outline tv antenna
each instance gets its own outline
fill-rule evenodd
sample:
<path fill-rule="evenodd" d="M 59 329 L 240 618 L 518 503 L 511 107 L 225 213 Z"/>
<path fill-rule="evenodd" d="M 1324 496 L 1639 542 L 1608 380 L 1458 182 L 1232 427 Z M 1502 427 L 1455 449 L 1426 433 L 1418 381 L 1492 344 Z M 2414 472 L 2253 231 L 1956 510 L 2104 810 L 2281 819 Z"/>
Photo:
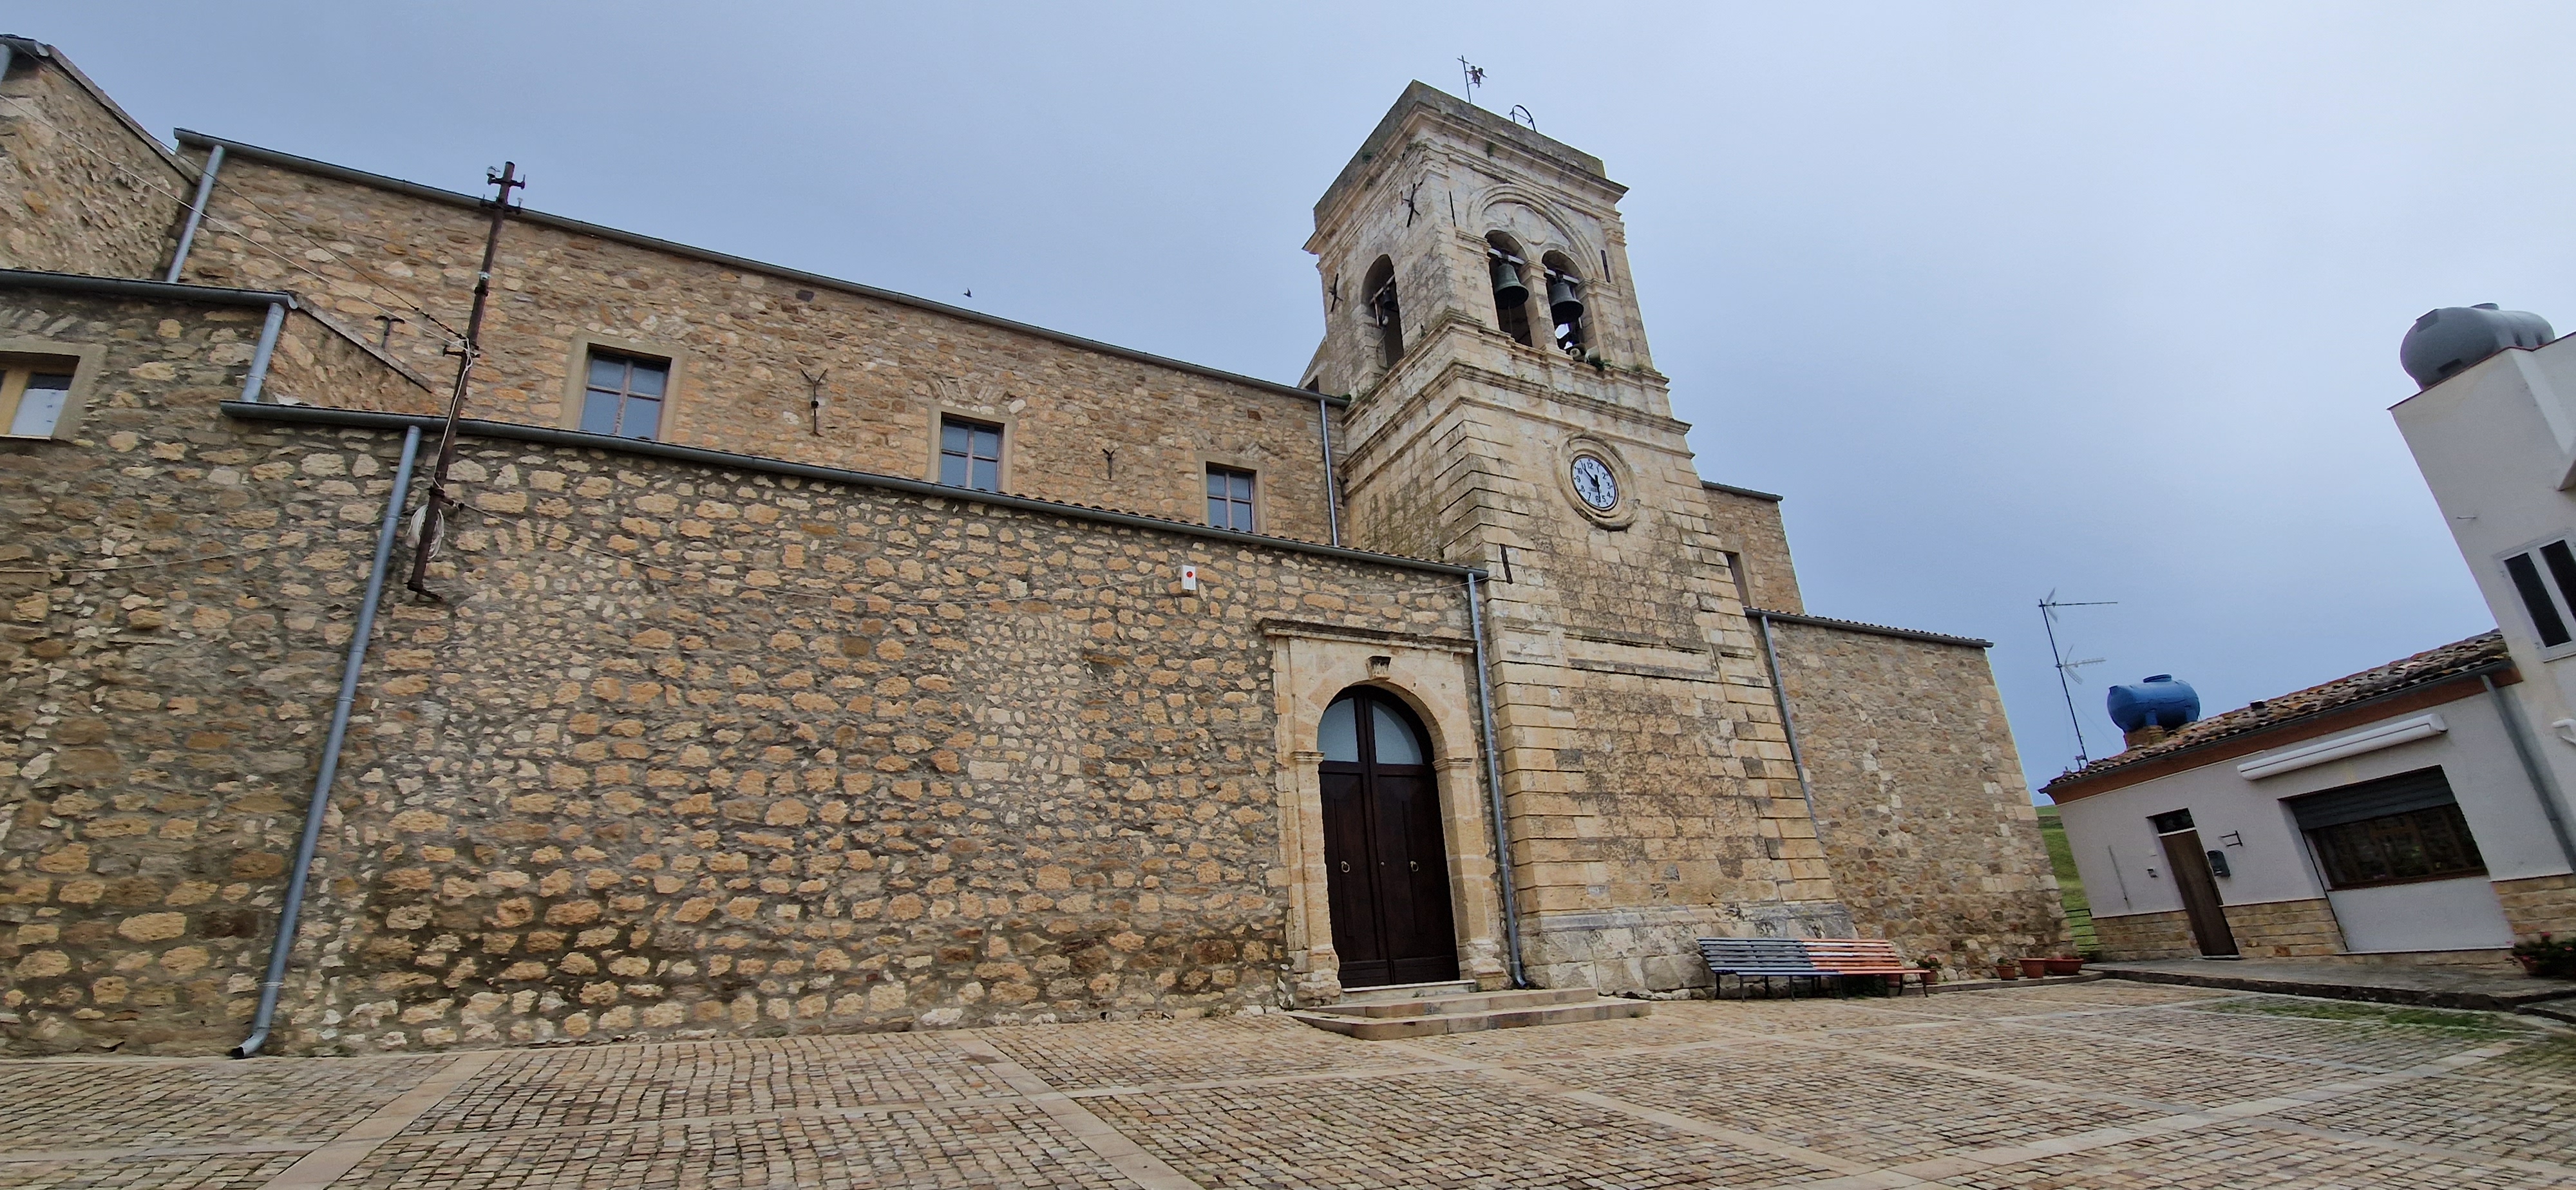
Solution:
<path fill-rule="evenodd" d="M 1484 69 L 1473 65 L 1462 55 L 1457 59 L 1461 66 L 1464 82 L 1465 96 L 1471 105 L 1475 104 L 1475 90 L 1482 85 L 1486 73 Z"/>
<path fill-rule="evenodd" d="M 2054 626 L 2059 608 L 2116 605 L 2116 601 L 2067 602 L 2057 600 L 2056 591 L 2052 591 L 2038 602 L 2061 687 L 2061 691 L 2078 743 L 2078 752 L 2074 767 L 2079 769 L 2089 763 L 2089 747 L 2082 732 L 2080 719 L 2071 700 L 2071 684 L 2080 680 L 2080 667 L 2103 663 L 2102 658 L 2071 660 L 2064 653 L 2054 635 Z"/>

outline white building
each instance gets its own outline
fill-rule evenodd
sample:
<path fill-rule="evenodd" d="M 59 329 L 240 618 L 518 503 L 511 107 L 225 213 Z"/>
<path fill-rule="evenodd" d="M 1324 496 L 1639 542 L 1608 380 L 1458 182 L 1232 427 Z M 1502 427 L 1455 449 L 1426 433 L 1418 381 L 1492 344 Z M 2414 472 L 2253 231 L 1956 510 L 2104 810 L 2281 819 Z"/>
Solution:
<path fill-rule="evenodd" d="M 2061 777 L 2044 790 L 2057 801 L 2107 958 L 2136 959 L 2197 955 L 2263 957 L 2367 956 L 2380 961 L 2504 963 L 2503 949 L 2519 934 L 2576 928 L 2568 892 L 2576 855 L 2553 825 L 2553 791 L 2541 773 L 2517 699 L 2526 686 L 2496 633 L 2487 633 L 2303 691 L 2204 719 L 2166 735 L 2151 728 L 2132 736 L 2129 750 Z"/>

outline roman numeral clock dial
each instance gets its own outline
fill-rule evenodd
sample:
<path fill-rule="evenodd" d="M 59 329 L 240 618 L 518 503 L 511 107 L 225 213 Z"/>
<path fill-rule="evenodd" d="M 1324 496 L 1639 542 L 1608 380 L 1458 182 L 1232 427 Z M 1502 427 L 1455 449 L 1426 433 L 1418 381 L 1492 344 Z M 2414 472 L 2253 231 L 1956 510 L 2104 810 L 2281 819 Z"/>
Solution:
<path fill-rule="evenodd" d="M 1576 456 L 1571 465 L 1571 479 L 1577 495 L 1588 506 L 1597 512 L 1609 512 L 1617 506 L 1620 494 L 1617 478 L 1607 464 L 1597 457 L 1588 454 Z"/>

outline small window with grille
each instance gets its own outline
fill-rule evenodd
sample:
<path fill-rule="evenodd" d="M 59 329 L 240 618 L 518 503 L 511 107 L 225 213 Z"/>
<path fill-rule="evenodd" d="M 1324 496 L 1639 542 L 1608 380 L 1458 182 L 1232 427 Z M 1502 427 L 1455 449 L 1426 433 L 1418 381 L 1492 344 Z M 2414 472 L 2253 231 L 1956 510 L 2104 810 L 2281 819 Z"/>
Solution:
<path fill-rule="evenodd" d="M 2524 607 L 2534 633 L 2545 652 L 2554 655 L 2576 651 L 2576 596 L 2576 555 L 2567 539 L 2546 542 L 2505 556 L 2502 560 L 2504 572 Z"/>
<path fill-rule="evenodd" d="M 1210 464 L 1207 469 L 1207 492 L 1208 521 L 1212 526 L 1249 532 L 1255 531 L 1255 472 Z"/>
<path fill-rule="evenodd" d="M 78 361 L 70 357 L 28 356 L 0 357 L 0 425 L 6 425 L 6 437 L 44 439 L 53 438 L 64 425 Z"/>
<path fill-rule="evenodd" d="M 595 349 L 589 354 L 580 428 L 583 432 L 653 441 L 659 437 L 670 376 L 670 361 Z"/>
<path fill-rule="evenodd" d="M 955 418 L 942 417 L 938 482 L 948 485 L 995 493 L 1000 492 L 999 474 L 1002 446 L 1002 427 Z"/>

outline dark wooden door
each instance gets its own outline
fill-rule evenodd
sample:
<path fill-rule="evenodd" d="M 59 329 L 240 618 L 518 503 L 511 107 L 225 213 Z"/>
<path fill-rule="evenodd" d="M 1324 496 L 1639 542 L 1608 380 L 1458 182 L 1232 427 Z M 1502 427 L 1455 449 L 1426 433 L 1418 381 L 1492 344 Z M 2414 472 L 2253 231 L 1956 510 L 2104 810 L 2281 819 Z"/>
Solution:
<path fill-rule="evenodd" d="M 1409 711 L 1390 697 L 1363 689 L 1342 696 L 1327 713 L 1320 743 L 1326 757 L 1320 769 L 1330 914 L 1342 985 L 1353 988 L 1456 979 L 1457 966 L 1444 841 L 1426 739 Z"/>
<path fill-rule="evenodd" d="M 2234 956 L 2240 954 L 2226 919 L 2214 876 L 2195 829 L 2160 835 L 2164 851 L 2182 898 L 2195 941 L 2204 956 Z"/>

